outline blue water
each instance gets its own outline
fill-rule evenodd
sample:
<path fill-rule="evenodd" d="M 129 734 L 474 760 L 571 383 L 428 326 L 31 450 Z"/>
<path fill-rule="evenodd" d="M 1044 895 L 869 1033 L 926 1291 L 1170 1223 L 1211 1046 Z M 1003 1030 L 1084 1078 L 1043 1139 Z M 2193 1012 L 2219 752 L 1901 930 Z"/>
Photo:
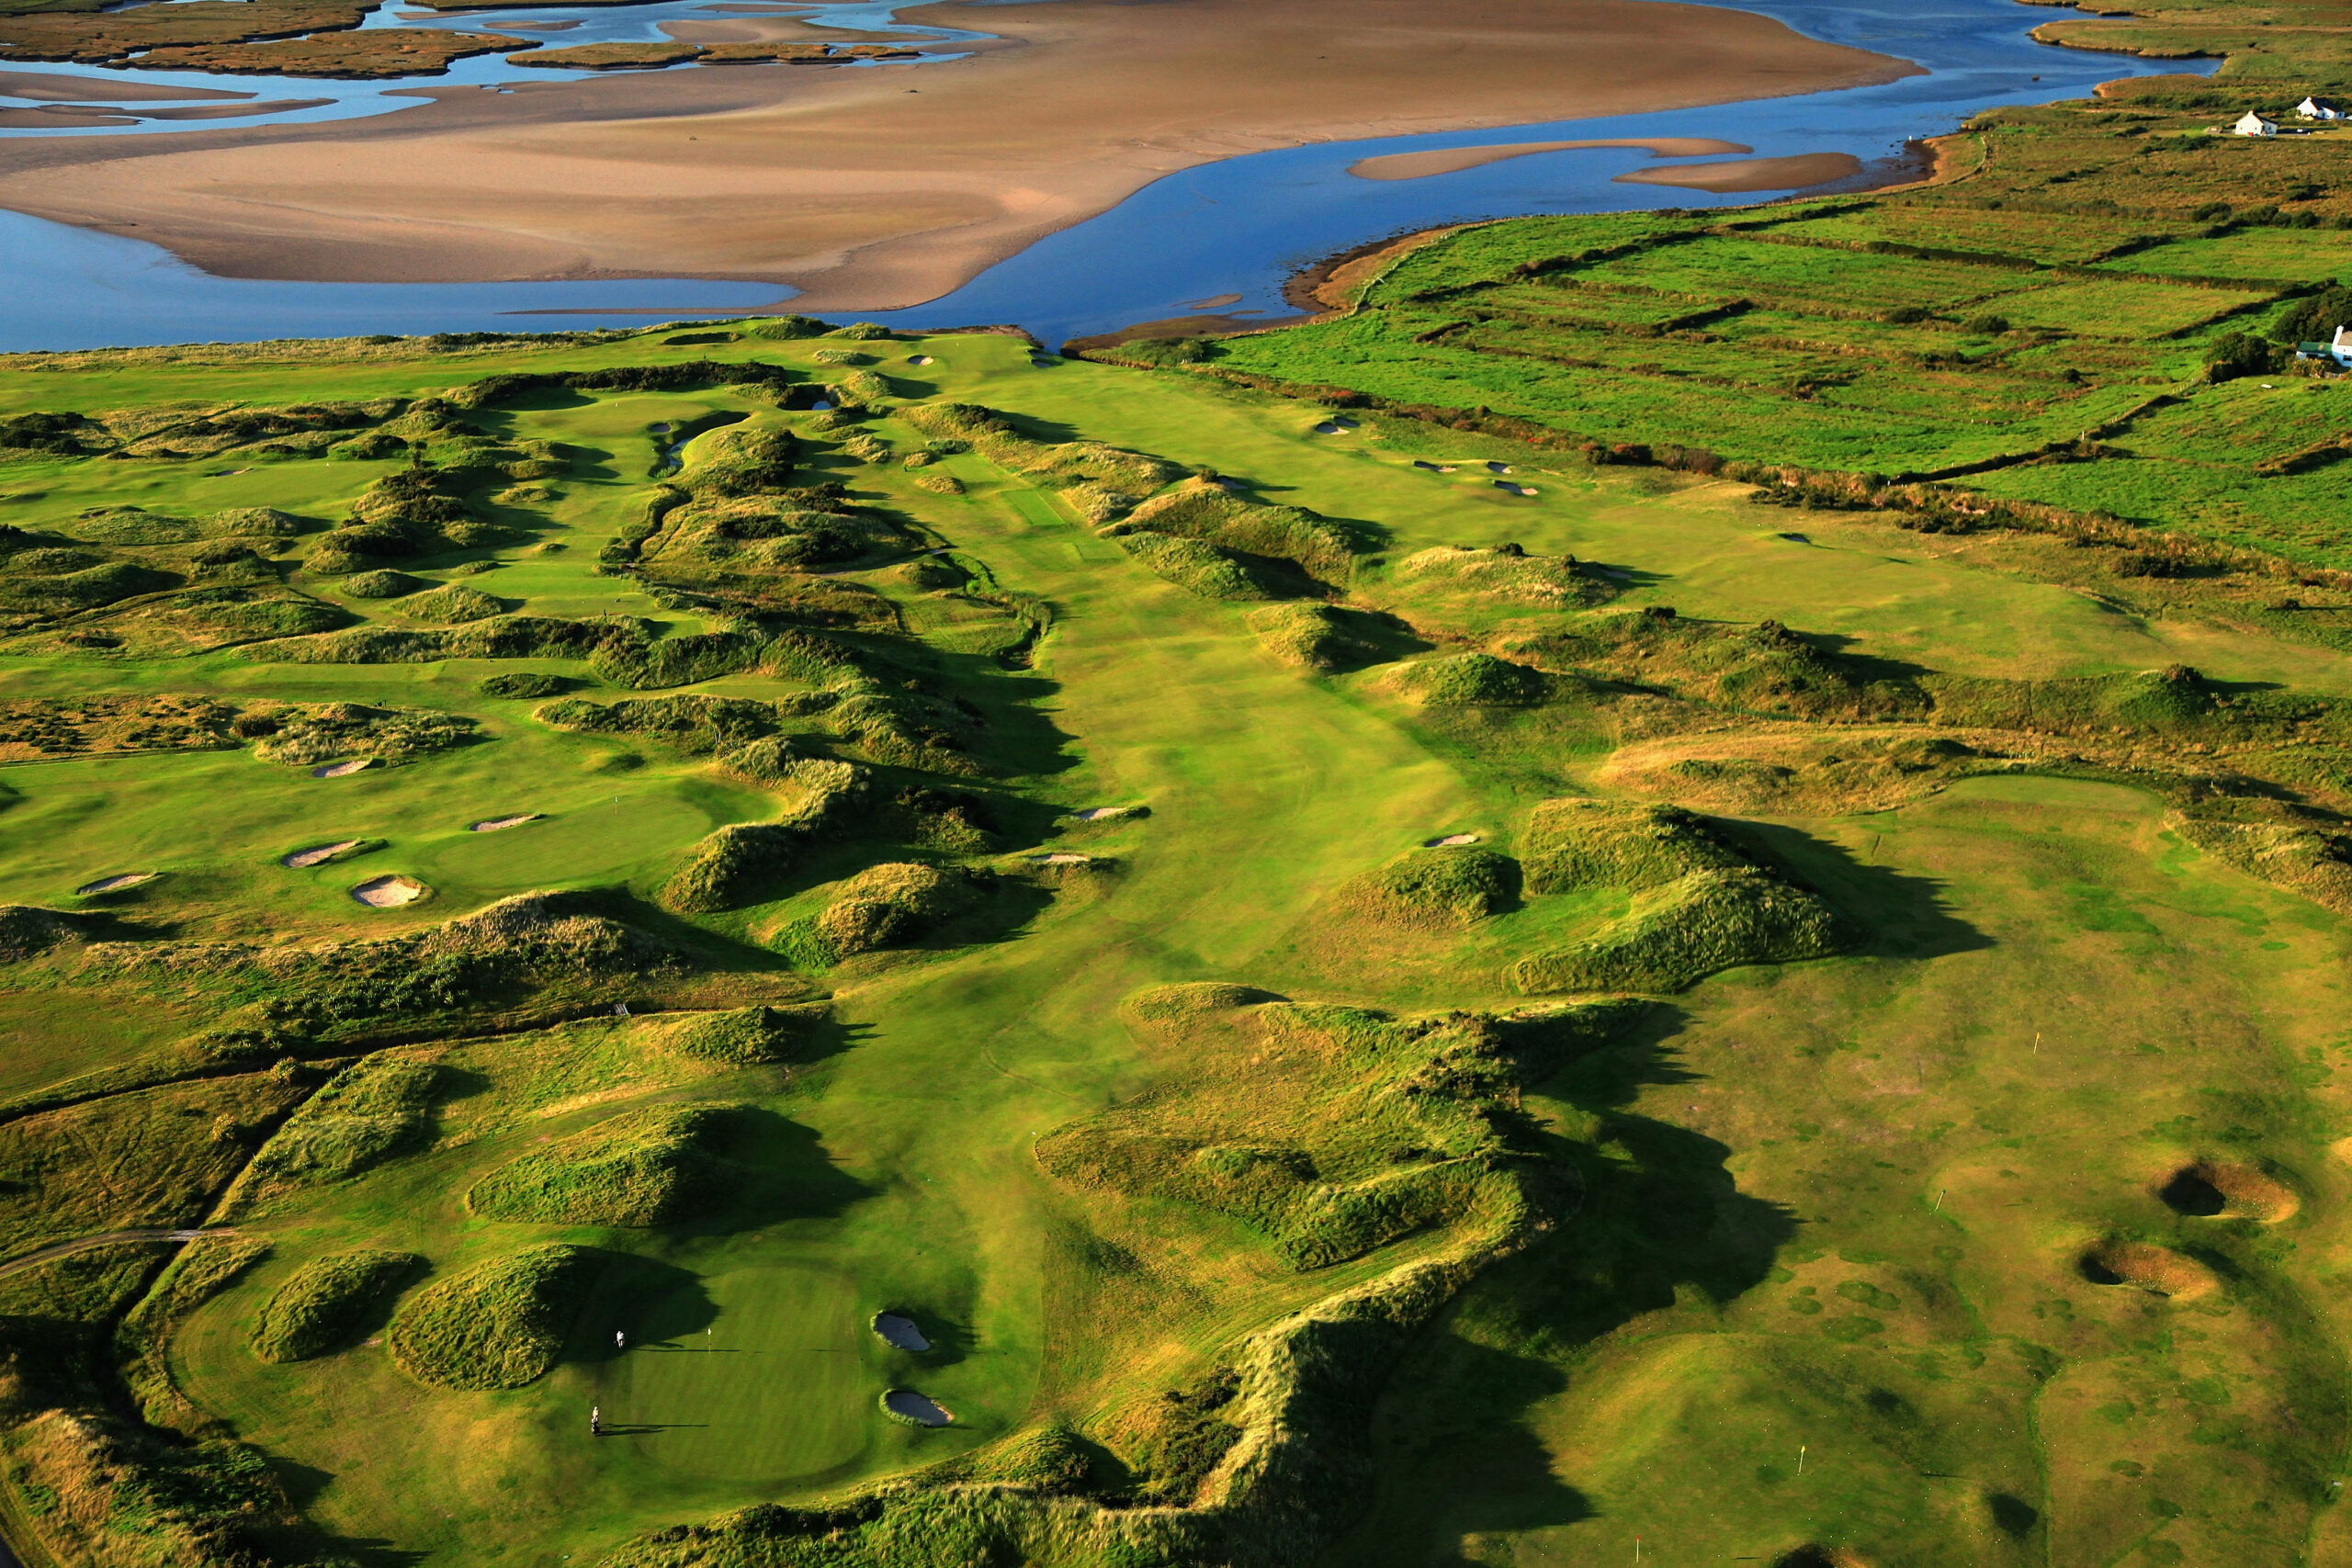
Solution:
<path fill-rule="evenodd" d="M 1945 132 L 1986 106 L 2085 96 L 2098 81 L 2212 65 L 2041 47 L 2026 34 L 2051 13 L 1999 0 L 1750 0 L 1745 6 L 1814 37 L 1914 61 L 1928 73 L 1880 86 L 1660 113 L 1560 120 L 1486 130 L 1330 143 L 1238 157 L 1164 177 L 1105 214 L 1049 237 L 939 300 L 915 309 L 859 316 L 906 327 L 1018 322 L 1048 343 L 1200 310 L 1200 301 L 1238 294 L 1226 313 L 1284 314 L 1280 284 L 1299 266 L 1371 238 L 1454 221 L 1498 216 L 1734 205 L 1758 198 L 1611 183 L 1614 175 L 1662 162 L 1632 149 L 1543 153 L 1418 181 L 1360 181 L 1345 170 L 1362 158 L 1402 152 L 1582 138 L 1708 136 L 1750 144 L 1761 157 L 1844 151 L 1868 162 L 1893 154 L 1908 140 Z M 681 318 L 774 308 L 789 293 L 770 285 L 684 280 L 473 284 L 295 284 L 214 278 L 145 243 L 0 212 L 0 247 L 13 287 L 0 302 L 0 349 L 58 348 L 303 336 L 640 325 L 647 311 Z M 811 16 L 842 26 L 888 26 L 890 4 L 829 5 Z M 316 96 L 318 84 L 287 80 L 262 87 L 266 98 Z M 629 9 L 642 36 L 680 0 Z M 598 27 L 638 27 L 625 16 L 603 13 Z M 591 41 L 587 26 L 552 39 Z M 514 12 L 469 15 L 467 25 Z"/>

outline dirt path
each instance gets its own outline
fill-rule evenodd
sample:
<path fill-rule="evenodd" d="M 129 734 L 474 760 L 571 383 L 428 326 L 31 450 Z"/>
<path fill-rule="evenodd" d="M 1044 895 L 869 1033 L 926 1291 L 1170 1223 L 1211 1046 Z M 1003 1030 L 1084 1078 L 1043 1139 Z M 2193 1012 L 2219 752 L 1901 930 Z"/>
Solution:
<path fill-rule="evenodd" d="M 235 1234 L 230 1227 L 170 1229 L 152 1228 L 122 1230 L 50 1245 L 0 1262 L 0 1279 L 60 1258 L 103 1246 L 131 1242 L 163 1240 L 182 1242 Z M 0 1557 L 0 1568 L 7 1568 L 7 1560 Z"/>

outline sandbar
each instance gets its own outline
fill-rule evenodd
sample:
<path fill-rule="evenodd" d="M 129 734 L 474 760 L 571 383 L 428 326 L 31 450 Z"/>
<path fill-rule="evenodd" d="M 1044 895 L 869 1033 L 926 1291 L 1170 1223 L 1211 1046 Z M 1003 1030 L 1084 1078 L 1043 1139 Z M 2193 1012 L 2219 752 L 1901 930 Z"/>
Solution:
<path fill-rule="evenodd" d="M 0 96 L 54 102 L 96 103 L 236 99 L 251 99 L 259 96 L 255 93 L 193 87 L 169 87 L 145 82 L 36 72 L 0 70 Z"/>
<path fill-rule="evenodd" d="M 1349 167 L 1348 174 L 1369 180 L 1397 181 L 1431 177 L 1531 155 L 1562 151 L 1637 147 L 1658 158 L 1747 153 L 1754 150 L 1747 145 L 1708 138 L 1660 138 L 1657 139 L 1597 139 L 1505 144 L 1385 155 L 1363 159 Z"/>
<path fill-rule="evenodd" d="M 1724 193 L 1744 193 L 1797 189 L 1849 178 L 1863 171 L 1860 159 L 1841 152 L 1806 154 L 1646 168 L 1617 175 L 1612 183 L 1652 185 Z"/>
<path fill-rule="evenodd" d="M 920 6 L 902 19 L 999 35 L 946 62 L 846 69 L 739 65 L 536 84 L 502 94 L 455 85 L 414 90 L 424 107 L 371 118 L 137 137 L 96 135 L 0 143 L 0 207 L 155 242 L 216 275 L 274 279 L 413 281 L 696 276 L 786 283 L 806 290 L 797 307 L 832 312 L 913 306 L 948 292 L 989 265 L 1178 170 L 1247 152 L 1299 145 L 1664 109 L 1881 83 L 1920 73 L 1910 62 L 1811 39 L 1759 15 L 1659 0 L 1314 0 L 1053 1 L 1042 4 Z"/>

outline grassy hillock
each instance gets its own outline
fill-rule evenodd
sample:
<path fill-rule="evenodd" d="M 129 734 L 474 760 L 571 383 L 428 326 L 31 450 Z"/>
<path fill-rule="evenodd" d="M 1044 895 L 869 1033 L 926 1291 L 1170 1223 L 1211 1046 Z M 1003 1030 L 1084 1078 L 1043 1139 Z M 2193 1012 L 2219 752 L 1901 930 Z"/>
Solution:
<path fill-rule="evenodd" d="M 544 1376 L 556 1362 L 585 1292 L 603 1263 L 597 1253 L 580 1247 L 550 1243 L 483 1262 L 428 1283 L 407 1298 L 389 1325 L 387 1343 L 393 1361 L 413 1378 L 436 1387 L 475 1391 L 521 1388 Z"/>
<path fill-rule="evenodd" d="M 252 1351 L 265 1361 L 280 1363 L 305 1360 L 324 1355 L 347 1343 L 425 1263 L 418 1255 L 395 1251 L 365 1249 L 322 1255 L 304 1263 L 277 1287 L 253 1328 Z"/>
<path fill-rule="evenodd" d="M 628 1112 L 504 1165 L 477 1181 L 465 1197 L 469 1210 L 486 1218 L 525 1223 L 643 1227 L 673 1223 L 741 1200 L 751 1173 L 727 1156 L 732 1122 L 727 1107 L 697 1106 Z"/>

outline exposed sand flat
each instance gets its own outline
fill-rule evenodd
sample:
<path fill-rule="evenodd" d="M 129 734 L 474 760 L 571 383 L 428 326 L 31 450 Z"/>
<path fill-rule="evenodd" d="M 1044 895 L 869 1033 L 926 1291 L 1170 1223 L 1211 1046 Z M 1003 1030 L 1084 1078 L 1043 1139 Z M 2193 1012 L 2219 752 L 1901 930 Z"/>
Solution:
<path fill-rule="evenodd" d="M 90 129 L 111 126 L 128 126 L 138 124 L 138 117 L 130 114 L 79 106 L 46 105 L 39 107 L 0 108 L 0 129 Z"/>
<path fill-rule="evenodd" d="M 1519 143 L 1386 155 L 1362 160 L 1349 167 L 1349 175 L 1371 180 L 1396 181 L 1430 177 L 1540 153 L 1566 151 L 1612 148 L 1639 148 L 1658 158 L 1746 153 L 1754 150 L 1745 144 L 1706 138 L 1660 138 L 1652 140 L 1600 139 Z"/>
<path fill-rule="evenodd" d="M 1849 153 L 1823 152 L 1785 157 L 1759 158 L 1709 164 L 1648 168 L 1619 175 L 1612 183 L 1645 184 L 1728 194 L 1796 189 L 1850 177 L 1861 172 L 1861 162 Z"/>
<path fill-rule="evenodd" d="M 0 70 L 0 96 L 26 99 L 89 103 L 254 99 L 257 93 L 191 87 L 173 87 L 128 79 L 7 70 Z"/>
<path fill-rule="evenodd" d="M 0 146 L 0 206 L 160 243 L 209 271 L 248 277 L 412 281 L 684 274 L 787 281 L 808 289 L 801 307 L 829 310 L 910 306 L 948 291 L 996 260 L 1107 208 L 1165 173 L 1249 152 L 1299 144 L 1690 106 L 1882 82 L 1917 73 L 1909 63 L 1809 39 L 1764 17 L 1652 0 L 1292 0 L 1274 7 L 1254 0 L 1058 0 L 1047 5 L 923 6 L 906 18 L 1004 35 L 956 62 L 852 70 L 735 66 L 523 86 L 505 96 L 463 86 L 416 89 L 426 107 L 368 119 L 147 137 L 34 138 Z"/>
<path fill-rule="evenodd" d="M 327 98 L 305 98 L 243 104 L 232 104 L 153 108 L 141 107 L 134 111 L 141 118 L 154 120 L 196 120 L 248 118 L 322 107 L 335 100 Z"/>

